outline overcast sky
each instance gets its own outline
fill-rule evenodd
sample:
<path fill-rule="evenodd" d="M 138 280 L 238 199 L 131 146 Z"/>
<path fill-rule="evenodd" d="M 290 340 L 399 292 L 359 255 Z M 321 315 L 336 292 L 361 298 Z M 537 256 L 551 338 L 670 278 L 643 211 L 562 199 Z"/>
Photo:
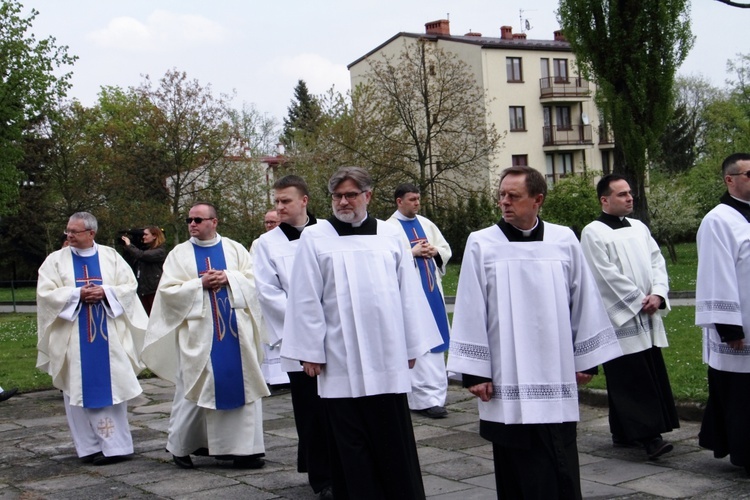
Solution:
<path fill-rule="evenodd" d="M 248 103 L 280 120 L 284 117 L 298 79 L 304 79 L 313 94 L 323 93 L 333 85 L 342 92 L 349 88 L 347 65 L 399 32 L 424 32 L 424 23 L 449 17 L 451 33 L 462 35 L 470 31 L 479 32 L 486 36 L 499 36 L 500 26 L 511 25 L 514 32 L 521 32 L 521 17 L 532 25 L 526 36 L 531 39 L 551 39 L 558 26 L 556 18 L 558 0 L 143 0 L 22 0 L 26 13 L 33 7 L 40 13 L 33 25 L 37 38 L 56 37 L 58 45 L 68 45 L 70 53 L 80 57 L 74 66 L 73 89 L 69 94 L 88 106 L 93 105 L 101 86 L 112 85 L 124 87 L 137 86 L 147 73 L 156 82 L 168 69 L 176 68 L 204 85 L 210 84 L 215 94 L 236 92 L 235 107 Z M 747 34 L 750 10 L 731 8 L 712 0 L 693 0 L 692 21 L 697 43 L 679 73 L 707 76 L 716 86 L 723 86 L 727 77 L 726 62 L 740 53 L 750 53 Z"/>

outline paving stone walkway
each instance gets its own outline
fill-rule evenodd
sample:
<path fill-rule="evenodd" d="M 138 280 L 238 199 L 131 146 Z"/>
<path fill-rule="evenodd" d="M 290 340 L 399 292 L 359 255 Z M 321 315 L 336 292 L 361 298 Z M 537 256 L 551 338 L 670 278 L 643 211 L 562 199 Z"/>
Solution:
<path fill-rule="evenodd" d="M 209 457 L 195 457 L 196 470 L 183 470 L 176 467 L 164 449 L 173 389 L 169 383 L 156 379 L 142 380 L 144 393 L 130 404 L 130 419 L 136 450 L 132 460 L 103 467 L 82 464 L 76 456 L 70 437 L 59 391 L 45 391 L 20 395 L 0 404 L 0 500 L 145 498 L 182 499 L 315 499 L 304 475 L 296 472 L 296 436 L 289 394 L 266 398 L 263 403 L 267 465 L 264 469 L 252 471 L 232 469 Z M 583 404 L 579 427 L 579 446 L 584 497 L 588 499 L 626 498 L 631 499 L 687 498 L 700 499 L 727 499 L 750 498 L 750 482 L 741 469 L 731 466 L 727 460 L 717 460 L 697 445 L 698 422 L 682 421 L 682 428 L 667 436 L 676 445 L 673 452 L 656 462 L 648 462 L 642 450 L 614 449 L 610 443 L 606 408 Z M 448 403 L 449 417 L 435 421 L 415 414 L 413 421 L 427 496 L 432 500 L 495 499 L 491 446 L 478 436 L 477 402 L 464 390 L 451 384 Z"/>

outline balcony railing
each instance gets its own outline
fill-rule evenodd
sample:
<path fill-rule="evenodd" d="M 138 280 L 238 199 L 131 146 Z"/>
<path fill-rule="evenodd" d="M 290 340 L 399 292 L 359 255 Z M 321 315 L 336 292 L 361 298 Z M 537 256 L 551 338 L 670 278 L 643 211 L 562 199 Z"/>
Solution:
<path fill-rule="evenodd" d="M 543 146 L 575 145 L 593 144 L 592 135 L 592 129 L 591 125 L 576 125 L 567 127 L 555 126 L 547 126 L 543 127 Z"/>
<path fill-rule="evenodd" d="M 608 127 L 603 126 L 599 126 L 598 130 L 599 138 L 599 145 L 607 145 L 614 144 L 615 140 L 614 141 L 614 136 L 611 129 Z"/>
<path fill-rule="evenodd" d="M 579 77 L 548 77 L 540 79 L 540 98 L 571 97 L 588 97 L 591 93 L 589 86 L 589 81 Z"/>

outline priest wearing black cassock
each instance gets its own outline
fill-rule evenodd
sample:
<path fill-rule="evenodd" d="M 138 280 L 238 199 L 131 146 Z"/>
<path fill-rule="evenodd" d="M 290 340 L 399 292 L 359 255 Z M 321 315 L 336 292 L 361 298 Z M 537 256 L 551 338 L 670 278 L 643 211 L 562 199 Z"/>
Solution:
<path fill-rule="evenodd" d="M 588 382 L 592 377 L 581 372 L 620 355 L 621 351 L 592 276 L 575 235 L 569 228 L 544 222 L 537 217 L 547 190 L 545 178 L 533 168 L 519 166 L 503 170 L 498 196 L 503 218 L 497 225 L 472 233 L 467 241 L 458 286 L 447 370 L 463 374 L 463 384 L 479 399 L 480 435 L 492 442 L 495 473 L 498 498 L 581 499 L 580 479 L 576 438 L 576 423 L 579 419 L 577 384 Z"/>
<path fill-rule="evenodd" d="M 331 432 L 330 446 L 333 493 L 336 500 L 349 499 L 358 500 L 423 499 L 425 495 L 406 394 L 411 388 L 409 372 L 415 359 L 443 342 L 414 268 L 409 244 L 403 230 L 369 216 L 366 209 L 372 195 L 372 179 L 363 168 L 345 167 L 338 170 L 329 181 L 334 216 L 304 229 L 295 255 L 283 332 L 281 357 L 302 362 L 305 373 L 318 378 L 318 393 L 321 397 Z"/>
<path fill-rule="evenodd" d="M 703 327 L 703 360 L 708 366 L 708 383 L 709 395 L 699 435 L 699 446 L 712 450 L 716 459 L 729 455 L 731 464 L 742 467 L 750 475 L 750 387 L 750 347 L 745 341 L 750 330 L 750 229 L 750 153 L 737 153 L 725 158 L 721 172 L 728 191 L 721 197 L 719 204 L 704 217 L 697 234 L 698 270 L 696 289 L 696 325 Z"/>
<path fill-rule="evenodd" d="M 601 215 L 582 230 L 581 244 L 587 261 L 593 273 L 624 355 L 603 364 L 606 377 L 609 408 L 609 422 L 614 447 L 644 447 L 649 459 L 655 459 L 674 449 L 672 444 L 662 438 L 661 434 L 679 427 L 679 421 L 661 349 L 669 346 L 662 318 L 670 309 L 668 298 L 669 285 L 665 261 L 647 226 L 636 219 L 625 217 L 633 212 L 633 198 L 629 182 L 621 175 L 611 174 L 602 178 L 597 185 L 597 194 L 602 207 Z"/>

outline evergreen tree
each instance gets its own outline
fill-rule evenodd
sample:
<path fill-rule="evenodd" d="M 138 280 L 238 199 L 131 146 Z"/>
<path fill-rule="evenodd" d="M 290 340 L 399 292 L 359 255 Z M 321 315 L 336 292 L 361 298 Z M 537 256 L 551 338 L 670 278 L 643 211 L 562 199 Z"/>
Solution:
<path fill-rule="evenodd" d="M 294 90 L 294 98 L 288 108 L 288 115 L 284 120 L 284 126 L 282 138 L 282 142 L 287 149 L 295 149 L 297 144 L 305 143 L 314 136 L 321 122 L 322 114 L 320 105 L 315 97 L 310 94 L 305 81 L 300 79 Z"/>

